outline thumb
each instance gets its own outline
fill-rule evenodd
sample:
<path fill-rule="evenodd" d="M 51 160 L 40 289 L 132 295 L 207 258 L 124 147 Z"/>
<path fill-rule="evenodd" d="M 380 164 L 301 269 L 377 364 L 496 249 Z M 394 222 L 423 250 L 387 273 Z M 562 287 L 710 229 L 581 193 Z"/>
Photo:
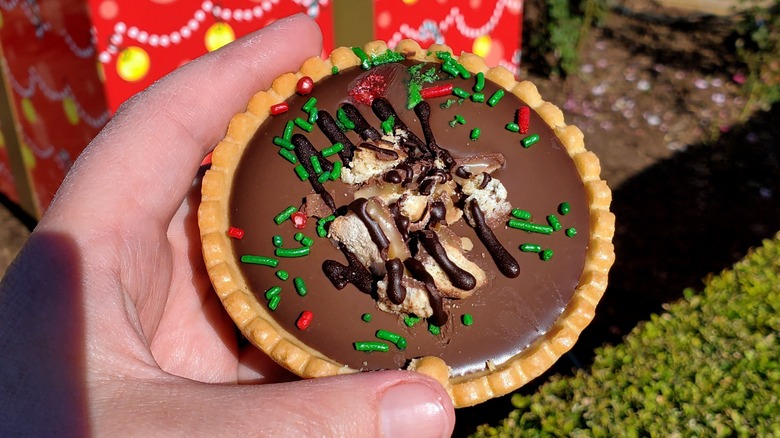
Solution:
<path fill-rule="evenodd" d="M 181 380 L 165 383 L 153 382 L 122 389 L 124 406 L 112 405 L 115 412 L 106 414 L 114 418 L 99 423 L 108 426 L 105 430 L 96 430 L 98 435 L 114 435 L 118 432 L 140 436 L 197 435 L 275 436 L 440 437 L 450 436 L 454 428 L 455 418 L 453 406 L 447 393 L 436 381 L 422 374 L 404 371 L 383 371 L 362 373 L 267 385 L 214 385 Z M 133 418 L 125 418 L 130 411 Z"/>

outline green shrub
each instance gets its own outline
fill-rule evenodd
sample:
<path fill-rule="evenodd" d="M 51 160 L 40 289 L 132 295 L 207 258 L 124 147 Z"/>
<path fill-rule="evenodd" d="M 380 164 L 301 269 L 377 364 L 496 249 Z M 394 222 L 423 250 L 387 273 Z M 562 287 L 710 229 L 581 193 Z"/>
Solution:
<path fill-rule="evenodd" d="M 735 47 L 740 61 L 744 63 L 748 71 L 748 76 L 745 84 L 750 100 L 764 108 L 768 108 L 771 104 L 780 101 L 780 0 L 741 0 L 746 9 L 739 14 L 736 29 L 737 37 Z"/>
<path fill-rule="evenodd" d="M 593 368 L 570 377 L 556 377 L 542 385 L 538 391 L 528 396 L 514 395 L 512 401 L 516 409 L 498 426 L 482 425 L 477 432 L 477 436 L 743 436 L 780 436 L 780 270 L 780 233 L 733 267 L 709 279 L 702 293 L 686 290 L 684 299 L 669 305 L 666 312 L 642 324 L 626 337 L 624 343 L 599 349 Z"/>
<path fill-rule="evenodd" d="M 599 25 L 605 16 L 608 9 L 608 0 L 544 0 L 544 10 L 540 18 L 540 23 L 532 23 L 539 29 L 531 35 L 529 44 L 533 51 L 542 54 L 550 73 L 564 75 L 568 75 L 576 73 L 580 65 L 579 47 L 581 42 L 594 25 Z"/>

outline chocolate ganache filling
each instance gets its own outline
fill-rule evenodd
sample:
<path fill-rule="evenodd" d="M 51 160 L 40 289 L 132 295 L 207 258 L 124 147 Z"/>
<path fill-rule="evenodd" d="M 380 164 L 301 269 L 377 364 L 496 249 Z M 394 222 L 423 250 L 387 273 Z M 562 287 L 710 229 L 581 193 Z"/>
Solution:
<path fill-rule="evenodd" d="M 582 272 L 588 243 L 589 218 L 585 189 L 573 162 L 552 129 L 531 109 L 529 121 L 517 119 L 524 102 L 490 81 L 446 74 L 439 64 L 402 61 L 365 70 L 356 66 L 320 80 L 309 95 L 294 95 L 287 100 L 288 111 L 265 120 L 246 149 L 236 170 L 230 202 L 230 225 L 245 230 L 244 238 L 232 240 L 235 256 L 256 255 L 274 258 L 276 265 L 241 263 L 242 273 L 260 303 L 268 304 L 276 324 L 322 355 L 355 369 L 404 368 L 412 358 L 435 355 L 445 360 L 454 376 L 485 370 L 488 363 L 499 365 L 529 347 L 552 327 L 572 297 Z M 284 211 L 298 210 L 298 220 L 273 220 Z M 311 312 L 311 321 L 304 329 L 295 324 L 303 312 Z M 395 333 L 405 342 L 377 338 L 378 331 Z M 363 341 L 385 346 L 368 352 L 356 346 Z M 410 102 L 416 88 L 424 90 L 422 102 Z M 300 214 L 306 214 L 306 226 L 300 222 Z"/>

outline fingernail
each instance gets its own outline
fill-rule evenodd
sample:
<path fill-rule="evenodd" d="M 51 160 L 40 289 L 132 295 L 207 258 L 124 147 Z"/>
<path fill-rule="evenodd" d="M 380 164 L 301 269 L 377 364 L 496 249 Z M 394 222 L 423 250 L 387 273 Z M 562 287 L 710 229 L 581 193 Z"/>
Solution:
<path fill-rule="evenodd" d="M 395 385 L 386 390 L 381 399 L 381 420 L 383 436 L 387 438 L 400 437 L 442 437 L 448 434 L 446 412 L 439 395 L 434 389 L 424 384 L 416 383 L 408 383 Z"/>

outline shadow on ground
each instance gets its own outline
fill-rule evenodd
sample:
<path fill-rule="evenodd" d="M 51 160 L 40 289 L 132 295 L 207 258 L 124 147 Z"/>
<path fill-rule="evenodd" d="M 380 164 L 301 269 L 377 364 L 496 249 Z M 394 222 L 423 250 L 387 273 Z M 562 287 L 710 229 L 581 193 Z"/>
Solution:
<path fill-rule="evenodd" d="M 571 374 L 574 368 L 590 366 L 597 348 L 606 344 L 616 344 L 640 322 L 648 319 L 651 314 L 663 311 L 663 304 L 680 299 L 685 288 L 701 289 L 707 276 L 729 267 L 764 239 L 773 236 L 780 228 L 780 104 L 776 104 L 769 111 L 757 112 L 747 123 L 734 127 L 713 143 L 692 145 L 668 159 L 659 162 L 614 189 L 612 209 L 617 217 L 615 244 L 617 260 L 610 274 L 610 282 L 593 322 L 583 333 L 571 353 L 560 360 L 550 371 L 522 389 L 522 393 L 531 393 L 552 374 Z M 505 396 L 472 408 L 459 410 L 455 436 L 469 435 L 480 424 L 494 424 L 506 417 L 511 409 L 510 396 Z"/>

